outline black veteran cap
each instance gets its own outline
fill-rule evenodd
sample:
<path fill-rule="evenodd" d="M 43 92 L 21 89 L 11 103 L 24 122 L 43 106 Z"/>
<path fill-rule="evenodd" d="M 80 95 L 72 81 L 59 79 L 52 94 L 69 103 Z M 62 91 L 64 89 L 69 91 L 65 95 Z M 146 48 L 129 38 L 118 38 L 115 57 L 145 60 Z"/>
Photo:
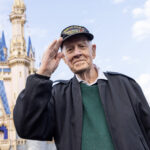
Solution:
<path fill-rule="evenodd" d="M 61 37 L 63 38 L 63 42 L 69 38 L 75 35 L 80 35 L 78 34 L 84 35 L 90 40 L 91 40 L 95 37 L 90 33 L 89 32 L 85 27 L 76 25 L 71 25 L 73 26 L 66 27 L 61 33 Z"/>

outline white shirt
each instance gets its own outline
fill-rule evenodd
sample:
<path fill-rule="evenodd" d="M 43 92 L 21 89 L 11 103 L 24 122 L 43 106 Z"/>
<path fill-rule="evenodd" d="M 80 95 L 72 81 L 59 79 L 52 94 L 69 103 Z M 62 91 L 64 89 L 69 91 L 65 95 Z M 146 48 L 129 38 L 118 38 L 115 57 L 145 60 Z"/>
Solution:
<path fill-rule="evenodd" d="M 93 84 L 97 83 L 98 79 L 107 80 L 108 80 L 104 73 L 103 72 L 100 68 L 96 67 L 98 74 L 98 76 L 94 82 L 90 83 L 90 84 L 86 82 L 87 81 L 80 79 L 82 78 L 78 78 L 80 77 L 76 75 L 76 77 L 78 81 L 78 82 L 82 82 L 88 85 L 88 86 L 95 85 Z"/>

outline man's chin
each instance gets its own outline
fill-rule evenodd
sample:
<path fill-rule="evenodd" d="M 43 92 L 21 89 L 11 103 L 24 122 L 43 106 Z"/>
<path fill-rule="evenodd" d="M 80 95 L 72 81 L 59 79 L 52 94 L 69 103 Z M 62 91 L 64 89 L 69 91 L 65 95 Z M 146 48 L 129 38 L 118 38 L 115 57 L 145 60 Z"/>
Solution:
<path fill-rule="evenodd" d="M 87 71 L 88 70 L 90 69 L 87 67 L 85 68 L 77 68 L 73 70 L 72 71 L 76 74 L 81 74 Z"/>

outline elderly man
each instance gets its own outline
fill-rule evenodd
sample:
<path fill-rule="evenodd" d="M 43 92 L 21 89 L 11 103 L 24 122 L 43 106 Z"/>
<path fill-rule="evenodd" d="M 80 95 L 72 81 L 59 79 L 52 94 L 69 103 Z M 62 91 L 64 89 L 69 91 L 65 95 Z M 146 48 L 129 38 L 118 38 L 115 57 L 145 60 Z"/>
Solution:
<path fill-rule="evenodd" d="M 108 72 L 103 73 L 98 67 L 93 64 L 93 60 L 96 55 L 96 45 L 92 43 L 93 36 L 85 27 L 73 25 L 66 28 L 61 32 L 61 37 L 53 42 L 44 53 L 41 65 L 37 73 L 28 77 L 25 89 L 19 95 L 14 111 L 14 122 L 19 136 L 23 138 L 39 140 L 51 140 L 54 138 L 55 143 L 58 150 L 150 150 L 150 109 L 144 96 L 138 84 L 131 78 L 118 73 Z M 53 81 L 49 80 L 50 77 L 57 67 L 62 57 L 64 61 L 75 75 L 72 79 L 67 81 L 61 80 L 53 86 Z M 61 46 L 62 51 L 58 53 L 58 51 Z"/>

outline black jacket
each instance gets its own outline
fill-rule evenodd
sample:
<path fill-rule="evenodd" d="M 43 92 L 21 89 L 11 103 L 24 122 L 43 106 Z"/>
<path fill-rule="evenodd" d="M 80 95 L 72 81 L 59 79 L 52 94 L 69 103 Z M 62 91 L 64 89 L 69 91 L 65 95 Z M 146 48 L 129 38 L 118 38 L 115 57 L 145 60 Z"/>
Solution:
<path fill-rule="evenodd" d="M 18 135 L 23 138 L 29 139 L 42 140 L 50 140 L 54 139 L 58 150 L 81 150 L 82 122 L 82 101 L 80 87 L 76 77 L 75 77 L 68 81 L 62 81 L 54 86 L 52 86 L 52 81 L 49 80 L 49 78 L 39 75 L 35 74 L 28 77 L 25 89 L 21 92 L 17 100 L 16 105 L 14 109 L 14 121 L 17 131 Z M 113 73 L 107 72 L 105 74 L 108 80 L 98 80 L 99 91 L 103 106 L 109 130 L 111 135 L 115 150 L 150 150 L 150 109 L 146 100 L 138 84 L 132 79 L 124 75 Z"/>

